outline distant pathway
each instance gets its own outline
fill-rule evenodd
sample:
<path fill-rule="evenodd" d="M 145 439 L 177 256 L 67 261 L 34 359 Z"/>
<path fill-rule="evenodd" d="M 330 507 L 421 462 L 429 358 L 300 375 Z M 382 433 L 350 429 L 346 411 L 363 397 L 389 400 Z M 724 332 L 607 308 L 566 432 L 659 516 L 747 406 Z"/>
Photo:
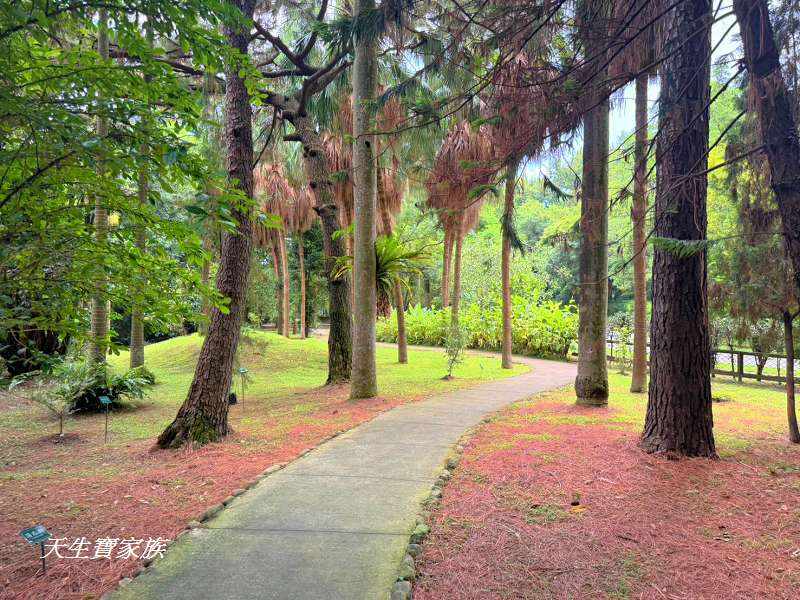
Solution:
<path fill-rule="evenodd" d="M 422 502 L 441 470 L 449 450 L 466 429 L 478 423 L 484 416 L 535 393 L 564 386 L 574 381 L 575 365 L 520 357 L 515 359 L 533 367 L 529 373 L 399 406 L 326 443 L 267 478 L 241 496 L 203 528 L 195 529 L 172 546 L 164 556 L 128 585 L 112 595 L 115 600 L 179 599 L 238 600 L 257 599 L 307 600 L 381 600 L 387 598 Z"/>

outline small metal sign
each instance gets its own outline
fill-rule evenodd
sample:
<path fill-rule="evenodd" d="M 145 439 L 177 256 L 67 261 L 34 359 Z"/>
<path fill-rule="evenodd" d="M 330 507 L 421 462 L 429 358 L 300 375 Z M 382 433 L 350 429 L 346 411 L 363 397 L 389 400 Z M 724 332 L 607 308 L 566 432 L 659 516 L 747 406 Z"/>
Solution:
<path fill-rule="evenodd" d="M 106 409 L 105 414 L 105 424 L 104 439 L 104 443 L 107 443 L 108 435 L 108 420 L 109 410 L 113 400 L 107 396 L 103 395 L 98 398 L 100 402 Z"/>
<path fill-rule="evenodd" d="M 40 555 L 42 563 L 43 574 L 46 573 L 46 564 L 44 544 L 51 536 L 47 529 L 41 525 L 36 525 L 25 529 L 20 532 L 21 537 L 27 541 L 30 545 L 39 544 L 41 553 Z"/>
<path fill-rule="evenodd" d="M 48 540 L 50 538 L 50 534 L 44 526 L 40 525 L 37 525 L 23 530 L 19 533 L 29 544 L 38 544 Z"/>

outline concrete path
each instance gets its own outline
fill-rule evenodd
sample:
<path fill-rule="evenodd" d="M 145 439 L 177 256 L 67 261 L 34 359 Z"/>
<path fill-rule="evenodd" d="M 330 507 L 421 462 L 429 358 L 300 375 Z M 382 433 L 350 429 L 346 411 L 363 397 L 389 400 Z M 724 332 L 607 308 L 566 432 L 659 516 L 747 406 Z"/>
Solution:
<path fill-rule="evenodd" d="M 240 497 L 204 527 L 183 536 L 163 557 L 130 583 L 112 595 L 113 600 L 179 599 L 384 600 L 389 594 L 422 501 L 441 470 L 448 451 L 465 430 L 479 422 L 486 415 L 533 394 L 573 383 L 575 364 L 517 358 L 534 369 L 529 373 L 397 407 L 326 443 L 267 478 Z"/>

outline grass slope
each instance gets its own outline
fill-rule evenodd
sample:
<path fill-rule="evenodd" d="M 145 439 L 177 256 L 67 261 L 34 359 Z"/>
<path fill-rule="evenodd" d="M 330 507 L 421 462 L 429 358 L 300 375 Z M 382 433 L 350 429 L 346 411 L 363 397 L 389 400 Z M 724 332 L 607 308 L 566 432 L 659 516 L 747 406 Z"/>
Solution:
<path fill-rule="evenodd" d="M 100 537 L 173 537 L 185 523 L 272 464 L 289 460 L 338 431 L 349 429 L 379 412 L 405 402 L 523 372 L 528 368 L 519 365 L 512 371 L 500 370 L 498 358 L 470 356 L 456 371 L 454 380 L 443 381 L 447 363 L 442 351 L 409 351 L 409 365 L 397 365 L 395 348 L 378 348 L 379 398 L 350 402 L 347 385 L 323 387 L 327 368 L 327 342 L 318 339 L 287 339 L 269 332 L 250 332 L 241 344 L 239 365 L 249 368 L 250 381 L 239 404 L 231 408 L 230 422 L 235 432 L 222 443 L 176 451 L 152 451 L 154 438 L 170 422 L 186 395 L 202 340 L 198 335 L 175 338 L 146 347 L 146 363 L 158 380 L 144 401 L 111 414 L 108 444 L 103 444 L 104 415 L 83 415 L 67 420 L 64 440 L 53 440 L 58 427 L 44 409 L 27 401 L 22 394 L 0 394 L 0 597 L 18 597 L 24 588 L 37 598 L 97 597 L 139 566 L 137 560 L 92 561 L 52 559 L 46 577 L 38 577 L 36 555 L 18 536 L 19 530 L 36 522 L 46 525 L 56 537 L 96 539 Z M 110 358 L 112 368 L 125 369 L 128 363 L 127 352 Z M 234 388 L 240 394 L 238 377 Z"/>

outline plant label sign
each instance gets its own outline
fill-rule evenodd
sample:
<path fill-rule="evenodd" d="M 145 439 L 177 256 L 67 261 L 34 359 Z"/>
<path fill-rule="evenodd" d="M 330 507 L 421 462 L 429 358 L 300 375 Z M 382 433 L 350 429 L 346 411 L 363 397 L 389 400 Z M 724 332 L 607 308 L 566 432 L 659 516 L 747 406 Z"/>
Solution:
<path fill-rule="evenodd" d="M 44 526 L 40 525 L 35 525 L 35 526 L 27 528 L 21 531 L 20 534 L 29 544 L 38 544 L 48 540 L 50 538 L 50 534 Z"/>

